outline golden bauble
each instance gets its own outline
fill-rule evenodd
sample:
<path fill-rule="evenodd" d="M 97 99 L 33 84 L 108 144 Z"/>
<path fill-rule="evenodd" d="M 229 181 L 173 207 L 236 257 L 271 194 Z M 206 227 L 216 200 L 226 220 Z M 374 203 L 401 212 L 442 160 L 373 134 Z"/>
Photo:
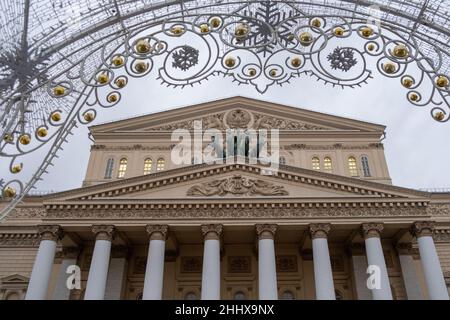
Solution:
<path fill-rule="evenodd" d="M 126 78 L 122 77 L 118 78 L 114 81 L 115 85 L 119 88 L 123 88 L 127 85 L 127 81 Z"/>
<path fill-rule="evenodd" d="M 14 138 L 13 134 L 5 134 L 3 137 L 3 139 L 4 141 L 9 143 L 13 142 Z"/>
<path fill-rule="evenodd" d="M 298 68 L 300 67 L 302 62 L 300 58 L 298 57 L 296 57 L 291 60 L 291 64 L 294 68 Z"/>
<path fill-rule="evenodd" d="M 51 117 L 52 121 L 57 122 L 59 122 L 61 119 L 62 118 L 61 113 L 57 112 L 53 112 L 51 115 Z"/>
<path fill-rule="evenodd" d="M 395 64 L 389 62 L 385 64 L 384 65 L 384 71 L 388 74 L 392 74 L 396 72 L 397 70 L 397 68 Z"/>
<path fill-rule="evenodd" d="M 42 138 L 46 137 L 48 133 L 47 129 L 44 127 L 40 127 L 39 129 L 38 127 L 37 134 L 38 136 Z"/>
<path fill-rule="evenodd" d="M 405 77 L 402 81 L 402 85 L 406 88 L 411 88 L 413 85 L 414 84 L 414 80 L 410 77 Z"/>
<path fill-rule="evenodd" d="M 272 69 L 269 71 L 269 75 L 272 77 L 276 77 L 277 75 L 277 70 L 276 69 Z"/>
<path fill-rule="evenodd" d="M 414 102 L 416 102 L 420 100 L 420 96 L 416 93 L 412 92 L 414 93 L 412 93 L 409 95 L 409 99 Z"/>
<path fill-rule="evenodd" d="M 56 86 L 53 90 L 53 94 L 56 96 L 62 96 L 66 93 L 66 89 L 62 86 Z"/>
<path fill-rule="evenodd" d="M 250 29 L 248 25 L 244 24 L 240 24 L 236 27 L 235 32 L 235 36 L 238 40 L 242 40 L 250 33 Z"/>
<path fill-rule="evenodd" d="M 333 31 L 335 35 L 339 37 L 343 36 L 345 32 L 344 28 L 340 27 L 336 27 Z"/>
<path fill-rule="evenodd" d="M 171 29 L 171 33 L 176 36 L 181 36 L 183 34 L 185 30 L 183 26 L 173 26 Z"/>
<path fill-rule="evenodd" d="M 308 32 L 303 32 L 302 34 L 301 32 L 299 39 L 300 43 L 304 46 L 310 46 L 313 41 L 313 36 Z"/>
<path fill-rule="evenodd" d="M 109 103 L 113 103 L 117 102 L 118 98 L 118 95 L 114 93 L 112 93 L 108 95 L 107 100 Z"/>
<path fill-rule="evenodd" d="M 103 84 L 105 84 L 109 82 L 109 77 L 107 73 L 102 73 L 98 75 L 97 78 L 98 83 Z"/>
<path fill-rule="evenodd" d="M 438 112 L 436 112 L 433 116 L 434 119 L 438 121 L 443 121 L 445 117 L 445 116 L 444 112 L 440 111 Z"/>
<path fill-rule="evenodd" d="M 222 23 L 222 19 L 219 17 L 212 17 L 209 21 L 210 25 L 214 28 L 218 28 L 220 27 Z"/>
<path fill-rule="evenodd" d="M 439 76 L 436 80 L 436 85 L 440 88 L 445 88 L 449 86 L 449 79 L 445 76 L 441 76 L 443 75 Z"/>
<path fill-rule="evenodd" d="M 229 58 L 226 58 L 225 62 L 225 66 L 229 68 L 233 68 L 236 64 L 236 59 L 232 57 L 227 57 Z"/>
<path fill-rule="evenodd" d="M 123 65 L 125 60 L 123 56 L 119 55 L 117 55 L 112 58 L 112 62 L 114 66 L 119 67 Z"/>
<path fill-rule="evenodd" d="M 147 71 L 148 69 L 148 63 L 144 62 L 145 61 L 141 61 L 135 64 L 135 70 L 139 73 L 143 73 Z"/>
<path fill-rule="evenodd" d="M 248 70 L 249 76 L 253 76 L 252 77 L 256 75 L 257 73 L 256 69 L 252 68 L 251 68 Z"/>
<path fill-rule="evenodd" d="M 200 25 L 200 32 L 204 34 L 208 33 L 210 30 L 210 28 L 208 24 L 204 24 Z"/>
<path fill-rule="evenodd" d="M 320 19 L 318 18 L 313 18 L 315 19 L 311 20 L 311 26 L 318 28 L 320 28 L 322 25 L 322 23 Z"/>
<path fill-rule="evenodd" d="M 139 53 L 144 54 L 150 52 L 151 48 L 150 44 L 147 40 L 143 39 L 140 39 L 136 44 L 136 51 Z"/>
<path fill-rule="evenodd" d="M 409 53 L 408 49 L 405 45 L 401 44 L 394 47 L 393 53 L 395 57 L 404 59 L 404 58 L 408 57 Z"/>
<path fill-rule="evenodd" d="M 10 187 L 6 187 L 3 191 L 3 194 L 5 198 L 14 198 L 16 195 L 16 190 L 14 188 Z"/>
<path fill-rule="evenodd" d="M 85 121 L 90 122 L 92 122 L 95 118 L 95 114 L 92 112 L 89 112 L 85 113 L 83 117 L 84 117 Z"/>
<path fill-rule="evenodd" d="M 16 174 L 20 172 L 21 172 L 22 168 L 22 165 L 18 164 L 16 165 L 15 165 L 11 168 L 11 172 L 14 174 Z"/>
<path fill-rule="evenodd" d="M 373 29 L 369 27 L 366 26 L 366 27 L 361 28 L 360 31 L 361 35 L 366 38 L 368 38 L 372 36 L 373 34 Z"/>
<path fill-rule="evenodd" d="M 372 43 L 370 43 L 367 47 L 368 51 L 372 51 L 375 50 L 376 46 Z"/>
<path fill-rule="evenodd" d="M 19 140 L 20 144 L 24 145 L 28 145 L 31 141 L 31 136 L 27 134 L 22 134 L 19 138 Z"/>

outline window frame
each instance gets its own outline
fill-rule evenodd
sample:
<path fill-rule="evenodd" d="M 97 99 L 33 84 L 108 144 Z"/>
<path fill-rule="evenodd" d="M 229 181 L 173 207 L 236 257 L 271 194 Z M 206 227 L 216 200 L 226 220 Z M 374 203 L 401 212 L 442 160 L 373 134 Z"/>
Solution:
<path fill-rule="evenodd" d="M 113 157 L 108 157 L 106 162 L 106 166 L 105 170 L 104 179 L 112 179 L 113 177 L 114 168 L 115 162 L 115 158 Z"/>
<path fill-rule="evenodd" d="M 364 177 L 372 177 L 371 171 L 370 168 L 369 158 L 367 155 L 363 155 L 362 154 L 361 159 L 362 170 Z"/>
<path fill-rule="evenodd" d="M 164 171 L 166 168 L 166 161 L 164 157 L 159 157 L 156 164 L 156 171 L 159 172 Z M 161 168 L 160 164 L 162 160 L 162 166 Z"/>
<path fill-rule="evenodd" d="M 124 157 L 120 159 L 119 163 L 118 174 L 118 178 L 123 179 L 121 178 L 125 178 L 128 167 L 128 159 L 125 157 Z M 122 162 L 125 161 L 125 163 Z"/>
<path fill-rule="evenodd" d="M 314 157 L 311 157 L 311 166 L 312 170 L 317 171 L 321 171 L 321 164 L 320 157 L 316 156 L 312 156 Z M 315 167 L 315 160 L 317 160 L 317 165 L 319 166 Z"/>
<path fill-rule="evenodd" d="M 333 160 L 331 156 L 325 156 L 323 160 L 323 168 L 324 172 L 329 173 L 333 173 L 334 171 L 333 164 Z M 329 161 L 329 168 L 327 168 L 327 158 Z"/>
<path fill-rule="evenodd" d="M 352 177 L 359 177 L 359 171 L 357 157 L 353 156 L 355 155 L 349 155 L 347 159 L 347 166 L 349 174 Z M 353 159 L 352 163 L 354 163 L 354 169 L 353 167 L 352 169 L 353 165 L 350 164 L 351 159 Z"/>
<path fill-rule="evenodd" d="M 144 161 L 143 174 L 146 175 L 151 174 L 153 170 L 153 159 L 150 157 L 148 157 L 144 159 Z M 150 162 L 150 164 L 149 169 L 147 166 L 148 162 Z"/>

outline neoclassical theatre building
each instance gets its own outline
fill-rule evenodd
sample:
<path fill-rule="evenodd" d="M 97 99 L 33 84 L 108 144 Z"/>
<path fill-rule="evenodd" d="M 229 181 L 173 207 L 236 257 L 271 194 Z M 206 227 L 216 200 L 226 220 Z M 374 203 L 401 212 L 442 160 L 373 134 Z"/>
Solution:
<path fill-rule="evenodd" d="M 0 225 L 0 299 L 300 299 L 447 299 L 450 282 L 450 193 L 428 193 L 392 185 L 383 149 L 384 126 L 241 97 L 236 97 L 94 126 L 90 130 L 94 139 L 84 183 L 81 188 L 40 196 L 28 196 Z M 193 130 L 195 120 L 202 120 L 203 128 L 213 128 L 224 132 L 228 129 L 279 129 L 279 170 L 265 175 L 267 165 L 233 157 L 237 161 L 211 164 L 206 163 L 178 165 L 170 160 L 174 144 L 170 137 L 175 129 Z M 71 275 L 76 281 L 78 269 L 82 287 L 69 289 L 66 281 Z"/>

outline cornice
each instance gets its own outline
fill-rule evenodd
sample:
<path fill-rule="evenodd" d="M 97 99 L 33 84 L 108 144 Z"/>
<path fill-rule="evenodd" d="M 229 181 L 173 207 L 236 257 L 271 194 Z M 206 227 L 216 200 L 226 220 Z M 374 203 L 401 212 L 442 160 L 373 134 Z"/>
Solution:
<path fill-rule="evenodd" d="M 38 247 L 40 243 L 40 234 L 36 233 L 0 233 L 0 247 Z"/>
<path fill-rule="evenodd" d="M 218 174 L 237 171 L 260 175 L 262 170 L 267 170 L 267 168 L 254 165 L 244 164 L 233 164 L 209 165 L 205 163 L 166 171 L 102 184 L 53 194 L 44 198 L 44 203 L 56 198 L 68 197 L 82 193 L 90 193 L 89 195 L 77 197 L 81 200 L 94 199 L 104 197 L 119 196 L 157 187 L 171 185 L 187 181 L 194 181 L 198 179 L 217 175 Z M 308 185 L 329 189 L 349 192 L 364 196 L 378 198 L 399 198 L 408 195 L 423 198 L 423 201 L 427 201 L 431 198 L 429 193 L 393 186 L 347 177 L 295 167 L 280 165 L 279 171 L 269 177 L 279 179 L 285 181 L 292 181 Z"/>

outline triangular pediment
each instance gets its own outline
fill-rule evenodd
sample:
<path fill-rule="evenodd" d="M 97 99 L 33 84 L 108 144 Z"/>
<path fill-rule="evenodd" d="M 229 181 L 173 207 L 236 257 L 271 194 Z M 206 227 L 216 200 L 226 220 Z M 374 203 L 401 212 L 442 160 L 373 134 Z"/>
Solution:
<path fill-rule="evenodd" d="M 73 190 L 51 195 L 44 200 L 45 205 L 72 203 L 89 203 L 104 202 L 125 203 L 132 201 L 141 203 L 166 200 L 182 202 L 197 201 L 214 201 L 226 199 L 282 199 L 286 200 L 301 199 L 307 199 L 311 201 L 317 201 L 335 199 L 358 199 L 362 201 L 368 201 L 380 199 L 401 200 L 410 199 L 427 201 L 428 194 L 423 192 L 345 177 L 292 167 L 284 166 L 277 172 L 272 175 L 261 174 L 267 169 L 259 165 L 239 164 L 220 164 L 212 165 L 202 164 L 108 183 Z"/>
<path fill-rule="evenodd" d="M 0 277 L 0 282 L 2 285 L 13 284 L 18 284 L 27 283 L 29 282 L 29 278 L 26 277 L 19 274 L 14 274 L 1 278 Z"/>
<path fill-rule="evenodd" d="M 194 122 L 201 120 L 203 129 L 211 128 L 225 130 L 229 128 L 276 129 L 287 131 L 332 131 L 373 132 L 380 133 L 384 132 L 385 127 L 380 125 L 339 117 L 274 103 L 242 97 L 234 97 L 166 111 L 99 125 L 91 127 L 93 135 L 104 133 L 146 133 L 172 131 L 176 129 L 186 129 L 190 130 L 194 128 Z"/>

